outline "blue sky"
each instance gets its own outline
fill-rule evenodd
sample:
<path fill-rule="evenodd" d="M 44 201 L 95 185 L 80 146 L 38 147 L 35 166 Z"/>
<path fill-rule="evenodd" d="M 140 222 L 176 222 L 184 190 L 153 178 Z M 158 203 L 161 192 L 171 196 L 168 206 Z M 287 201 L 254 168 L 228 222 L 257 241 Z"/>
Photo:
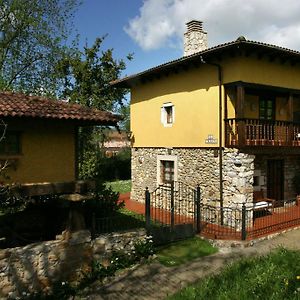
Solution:
<path fill-rule="evenodd" d="M 143 4 L 143 0 L 84 0 L 82 5 L 79 8 L 75 16 L 75 27 L 80 35 L 80 45 L 83 46 L 87 40 L 89 46 L 91 45 L 96 38 L 108 34 L 104 43 L 104 47 L 114 49 L 115 58 L 126 58 L 126 55 L 130 53 L 134 53 L 134 59 L 127 63 L 127 68 L 124 74 L 130 75 L 170 60 L 181 56 L 181 49 L 163 47 L 153 50 L 144 50 L 125 32 L 124 28 L 128 26 L 129 20 L 139 14 L 139 9 Z"/>
<path fill-rule="evenodd" d="M 108 34 L 104 46 L 115 50 L 115 58 L 125 58 L 128 53 L 134 53 L 134 59 L 127 64 L 127 70 L 123 73 L 129 75 L 182 56 L 182 38 L 185 31 L 185 23 L 193 19 L 202 20 L 204 28 L 208 33 L 208 45 L 212 46 L 233 40 L 242 35 L 251 40 L 259 41 L 286 47 L 300 51 L 300 0 L 250 0 L 246 1 L 242 0 L 83 0 L 83 4 L 79 8 L 76 14 L 74 24 L 81 37 L 80 42 L 83 46 L 86 39 L 90 46 L 97 36 Z"/>

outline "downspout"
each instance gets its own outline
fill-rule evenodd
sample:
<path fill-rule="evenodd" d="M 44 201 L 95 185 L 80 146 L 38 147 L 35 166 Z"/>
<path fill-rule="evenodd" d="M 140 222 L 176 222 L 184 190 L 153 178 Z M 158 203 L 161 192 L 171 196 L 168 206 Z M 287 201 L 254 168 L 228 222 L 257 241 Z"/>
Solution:
<path fill-rule="evenodd" d="M 223 135 L 223 118 L 222 111 L 223 113 L 222 100 L 222 67 L 220 64 L 204 61 L 202 56 L 200 56 L 201 63 L 207 64 L 210 65 L 217 67 L 218 73 L 219 96 L 219 147 L 218 145 L 219 151 L 219 185 L 220 199 L 221 219 L 221 225 L 223 225 L 224 216 L 223 215 L 223 149 L 222 145 Z"/>

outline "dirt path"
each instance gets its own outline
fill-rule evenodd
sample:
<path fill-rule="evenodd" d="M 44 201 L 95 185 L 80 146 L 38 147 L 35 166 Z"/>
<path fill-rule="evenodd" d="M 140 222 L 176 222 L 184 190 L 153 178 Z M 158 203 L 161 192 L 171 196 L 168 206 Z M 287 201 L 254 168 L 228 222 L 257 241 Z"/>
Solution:
<path fill-rule="evenodd" d="M 243 257 L 266 254 L 276 247 L 283 246 L 289 249 L 300 249 L 300 228 L 277 236 L 272 239 L 258 242 L 253 247 L 241 248 L 221 248 L 219 252 L 213 255 L 197 259 L 181 266 L 169 268 L 161 265 L 157 261 L 147 265 L 142 265 L 126 271 L 119 276 L 115 278 L 107 284 L 101 286 L 96 282 L 90 287 L 86 295 L 79 299 L 100 299 L 131 300 L 135 299 L 156 300 L 163 299 L 179 290 L 189 284 L 193 283 L 206 276 L 220 271 L 225 265 Z"/>

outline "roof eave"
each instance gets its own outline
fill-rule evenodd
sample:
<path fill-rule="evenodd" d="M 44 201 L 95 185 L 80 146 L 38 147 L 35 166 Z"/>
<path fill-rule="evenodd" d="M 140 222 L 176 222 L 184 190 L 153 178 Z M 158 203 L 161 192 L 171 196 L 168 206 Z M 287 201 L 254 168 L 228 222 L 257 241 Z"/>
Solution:
<path fill-rule="evenodd" d="M 264 49 L 267 51 L 273 51 L 276 53 L 281 53 L 291 58 L 297 58 L 300 62 L 300 52 L 286 48 L 278 46 L 253 41 L 245 40 L 239 40 L 238 40 L 223 44 L 215 46 L 188 56 L 177 59 L 155 67 L 141 72 L 115 81 L 110 83 L 113 86 L 119 88 L 130 88 L 138 83 L 147 76 L 155 75 L 157 73 L 170 70 L 175 67 L 178 66 L 195 61 L 204 59 L 209 58 L 223 52 L 225 50 L 235 49 L 239 49 L 239 46 L 245 46 L 252 47 L 256 50 L 260 49 Z"/>

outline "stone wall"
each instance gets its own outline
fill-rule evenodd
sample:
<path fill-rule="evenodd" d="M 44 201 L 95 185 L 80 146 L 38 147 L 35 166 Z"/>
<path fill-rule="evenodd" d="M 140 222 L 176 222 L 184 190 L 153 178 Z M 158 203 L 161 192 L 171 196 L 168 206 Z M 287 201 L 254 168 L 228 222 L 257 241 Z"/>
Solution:
<path fill-rule="evenodd" d="M 14 298 L 21 297 L 23 292 L 47 291 L 53 282 L 62 281 L 67 281 L 71 282 L 78 281 L 83 276 L 83 272 L 89 271 L 93 260 L 108 261 L 112 251 L 119 249 L 129 251 L 132 246 L 133 241 L 140 239 L 145 238 L 146 234 L 145 230 L 127 232 L 102 235 L 91 241 L 90 231 L 80 231 L 73 233 L 70 237 L 66 232 L 57 238 L 57 240 L 49 241 L 27 245 L 28 246 L 0 250 L 0 298 Z"/>
<path fill-rule="evenodd" d="M 110 261 L 110 257 L 112 252 L 121 250 L 125 252 L 125 254 L 132 252 L 134 244 L 135 243 L 140 240 L 144 240 L 147 235 L 145 229 L 138 229 L 140 230 L 129 231 L 120 233 L 120 232 L 111 233 L 102 235 L 93 240 L 92 244 L 93 250 L 93 256 L 96 261 L 101 261 L 103 265 L 108 265 Z"/>
<path fill-rule="evenodd" d="M 157 187 L 158 177 L 157 169 L 160 167 L 157 161 L 157 155 L 171 155 L 177 157 L 178 165 L 178 181 L 182 181 L 195 187 L 199 184 L 201 189 L 201 197 L 204 202 L 218 203 L 220 198 L 219 191 L 219 159 L 217 149 L 207 148 L 175 148 L 171 149 L 161 148 L 133 148 L 132 155 L 132 199 L 143 202 L 145 189 L 147 186 L 152 192 Z M 252 202 L 253 196 L 253 188 L 254 156 L 249 154 L 240 153 L 235 149 L 225 149 L 223 155 L 223 184 L 224 206 L 230 206 L 247 202 Z"/>

